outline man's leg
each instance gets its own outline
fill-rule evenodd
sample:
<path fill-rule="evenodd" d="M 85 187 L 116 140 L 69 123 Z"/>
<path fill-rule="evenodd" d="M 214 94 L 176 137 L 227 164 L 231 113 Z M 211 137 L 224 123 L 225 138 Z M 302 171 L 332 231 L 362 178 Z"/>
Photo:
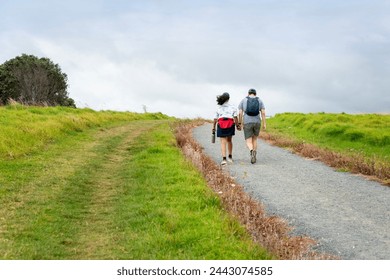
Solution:
<path fill-rule="evenodd" d="M 255 163 L 255 150 L 257 147 L 257 143 L 258 142 L 254 141 L 254 132 L 253 125 L 251 124 L 247 124 L 245 125 L 244 126 L 244 132 L 246 144 L 248 148 L 250 151 L 251 162 L 252 164 Z"/>
<path fill-rule="evenodd" d="M 247 146 L 250 151 L 255 150 L 257 146 L 257 144 L 254 140 L 254 139 L 256 140 L 254 133 L 255 132 L 254 129 L 253 124 L 248 124 L 244 126 L 244 130 L 246 143 Z"/>
<path fill-rule="evenodd" d="M 257 138 L 259 137 L 255 135 L 251 137 L 252 144 L 253 150 L 257 150 Z"/>
<path fill-rule="evenodd" d="M 246 139 L 246 144 L 248 148 L 250 151 L 253 150 L 253 141 L 252 137 L 250 137 Z"/>
<path fill-rule="evenodd" d="M 257 161 L 256 157 L 257 153 L 257 142 L 260 131 L 260 124 L 254 126 L 253 130 L 254 134 L 252 137 L 252 141 L 253 151 L 251 155 L 251 163 L 255 163 Z"/>
<path fill-rule="evenodd" d="M 255 135 L 251 137 L 251 138 L 253 149 L 251 153 L 251 162 L 252 164 L 256 163 L 257 146 L 257 136 Z"/>

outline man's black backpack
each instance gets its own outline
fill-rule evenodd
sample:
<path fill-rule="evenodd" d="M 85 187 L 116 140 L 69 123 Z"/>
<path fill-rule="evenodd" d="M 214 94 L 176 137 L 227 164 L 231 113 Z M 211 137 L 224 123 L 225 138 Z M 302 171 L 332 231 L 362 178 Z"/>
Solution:
<path fill-rule="evenodd" d="M 255 116 L 259 115 L 260 108 L 259 99 L 260 98 L 256 97 L 252 98 L 248 96 L 247 99 L 247 104 L 245 113 L 250 116 Z"/>

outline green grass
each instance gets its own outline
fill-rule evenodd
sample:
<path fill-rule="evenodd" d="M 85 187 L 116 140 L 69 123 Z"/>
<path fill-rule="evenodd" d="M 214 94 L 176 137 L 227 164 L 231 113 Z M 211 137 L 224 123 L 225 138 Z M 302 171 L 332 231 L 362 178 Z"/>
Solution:
<path fill-rule="evenodd" d="M 328 114 L 322 113 L 312 114 L 290 113 L 278 114 L 267 120 L 267 128 L 268 132 L 286 136 L 298 140 L 313 144 L 347 154 L 358 154 L 368 158 L 376 159 L 386 162 L 390 162 L 390 115 L 370 114 L 359 115 L 339 114 Z"/>
<path fill-rule="evenodd" d="M 91 113 L 91 118 L 103 119 L 81 129 L 64 131 L 50 138 L 52 142 L 32 143 L 35 149 L 28 149 L 17 157 L 0 159 L 0 255 L 0 259 L 266 259 L 271 257 L 261 248 L 252 242 L 248 234 L 236 220 L 225 213 L 217 196 L 210 191 L 201 175 L 192 165 L 185 160 L 176 145 L 170 126 L 173 120 L 155 120 L 156 115 L 140 115 L 130 122 L 129 113 L 98 112 L 59 108 L 2 108 L 0 114 L 4 114 L 9 123 L 16 123 L 11 114 L 18 118 L 30 114 L 38 115 L 43 130 L 46 122 L 55 127 L 67 114 L 69 118 Z M 115 114 L 115 121 L 108 121 L 98 114 Z M 51 116 L 63 115 L 54 121 Z"/>
<path fill-rule="evenodd" d="M 0 138 L 0 158 L 15 158 L 29 154 L 42 149 L 48 145 L 69 134 L 80 132 L 93 127 L 103 127 L 115 123 L 135 120 L 148 119 L 168 119 L 168 117 L 160 113 L 155 113 L 141 114 L 129 112 L 125 113 L 112 111 L 103 111 L 97 112 L 90 109 L 75 109 L 67 107 L 29 107 L 18 104 L 0 107 L 0 125 L 1 129 Z"/>

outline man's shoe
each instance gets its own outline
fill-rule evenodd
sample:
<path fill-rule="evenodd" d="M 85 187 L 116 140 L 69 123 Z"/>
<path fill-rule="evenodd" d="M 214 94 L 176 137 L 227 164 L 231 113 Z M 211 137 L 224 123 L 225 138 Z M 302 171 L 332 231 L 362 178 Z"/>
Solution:
<path fill-rule="evenodd" d="M 227 161 L 226 160 L 222 160 L 221 165 L 223 166 L 227 164 Z"/>
<path fill-rule="evenodd" d="M 251 153 L 251 162 L 252 164 L 256 163 L 256 150 L 252 150 Z"/>

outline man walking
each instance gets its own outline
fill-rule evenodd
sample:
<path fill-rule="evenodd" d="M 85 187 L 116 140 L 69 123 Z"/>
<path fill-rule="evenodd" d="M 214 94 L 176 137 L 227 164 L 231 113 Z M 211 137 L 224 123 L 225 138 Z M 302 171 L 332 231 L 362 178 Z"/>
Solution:
<path fill-rule="evenodd" d="M 257 139 L 259 135 L 261 123 L 264 130 L 266 129 L 266 125 L 265 108 L 263 103 L 256 95 L 256 89 L 249 89 L 248 96 L 241 101 L 238 107 L 239 111 L 239 126 L 243 123 L 244 133 L 246 144 L 250 151 L 251 161 L 252 165 L 256 162 L 257 146 Z M 261 118 L 259 117 L 261 112 Z"/>

